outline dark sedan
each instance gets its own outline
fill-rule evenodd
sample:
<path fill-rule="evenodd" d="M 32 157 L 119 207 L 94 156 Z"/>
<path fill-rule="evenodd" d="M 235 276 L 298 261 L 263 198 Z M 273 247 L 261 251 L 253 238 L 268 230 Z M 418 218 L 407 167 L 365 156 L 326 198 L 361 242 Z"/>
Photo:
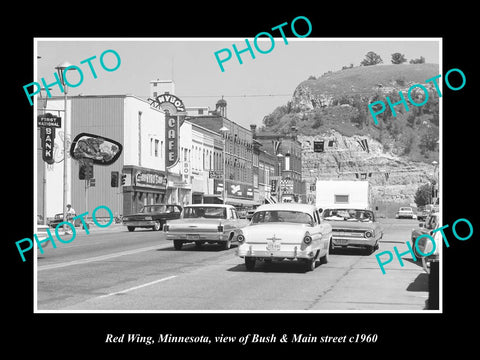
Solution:
<path fill-rule="evenodd" d="M 123 216 L 123 223 L 129 231 L 134 231 L 136 227 L 145 228 L 150 228 L 155 231 L 161 230 L 167 221 L 180 218 L 180 214 L 182 210 L 182 207 L 178 205 L 167 205 L 158 204 L 154 205 L 145 205 L 139 213 L 132 214 Z"/>

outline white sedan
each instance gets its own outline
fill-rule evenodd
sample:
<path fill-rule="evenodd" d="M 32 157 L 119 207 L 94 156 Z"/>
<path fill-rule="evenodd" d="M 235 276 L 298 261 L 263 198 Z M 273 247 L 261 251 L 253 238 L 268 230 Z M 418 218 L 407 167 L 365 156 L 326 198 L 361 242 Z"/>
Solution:
<path fill-rule="evenodd" d="M 253 270 L 257 260 L 267 261 L 288 259 L 302 261 L 306 264 L 306 270 L 311 271 L 315 269 L 317 260 L 321 263 L 327 263 L 332 242 L 332 225 L 322 221 L 320 216 L 321 210 L 312 205 L 291 203 L 266 204 L 258 207 L 249 225 L 237 231 L 237 240 L 239 244 L 237 251 L 238 256 L 245 259 L 246 270 Z"/>

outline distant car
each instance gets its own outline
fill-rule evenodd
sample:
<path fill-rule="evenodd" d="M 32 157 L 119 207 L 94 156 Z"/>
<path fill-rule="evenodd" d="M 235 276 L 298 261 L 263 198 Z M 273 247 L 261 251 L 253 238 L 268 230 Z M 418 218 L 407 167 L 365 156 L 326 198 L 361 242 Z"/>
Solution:
<path fill-rule="evenodd" d="M 333 233 L 332 250 L 336 247 L 360 247 L 365 249 L 370 253 L 378 249 L 379 240 L 383 238 L 383 230 L 380 224 L 377 222 L 373 211 L 364 209 L 351 209 L 335 208 L 333 209 L 325 209 L 322 214 L 322 218 L 326 221 L 331 224 Z"/>
<path fill-rule="evenodd" d="M 414 213 L 412 208 L 410 207 L 400 207 L 395 216 L 396 218 L 401 219 L 399 218 L 404 218 L 417 219 L 417 215 Z"/>
<path fill-rule="evenodd" d="M 145 205 L 140 212 L 124 216 L 123 217 L 123 224 L 127 227 L 128 231 L 134 231 L 136 227 L 143 228 L 150 228 L 154 231 L 158 231 L 162 229 L 166 222 L 171 220 L 178 219 L 180 216 L 182 209 L 181 205 L 173 205 L 156 204 L 152 205 Z"/>
<path fill-rule="evenodd" d="M 224 249 L 229 249 L 235 240 L 234 237 L 236 230 L 247 225 L 248 221 L 244 219 L 240 219 L 234 206 L 222 204 L 195 204 L 184 207 L 180 219 L 169 221 L 164 228 L 167 240 L 172 240 L 176 250 L 181 250 L 183 244 L 193 242 L 198 246 L 208 243 L 217 243 L 222 245 Z"/>
<path fill-rule="evenodd" d="M 418 237 L 424 234 L 432 235 L 432 230 L 436 229 L 440 227 L 439 222 L 439 213 L 435 212 L 430 214 L 427 218 L 425 222 L 419 223 L 419 227 L 412 230 L 411 239 L 411 243 L 413 251 L 417 260 L 421 261 L 425 257 L 418 252 L 417 248 L 424 254 L 428 254 L 431 249 L 427 251 L 426 249 L 428 246 L 432 246 L 429 237 L 423 237 L 418 240 L 417 247 L 415 243 Z"/>
<path fill-rule="evenodd" d="M 304 261 L 307 271 L 313 271 L 318 260 L 322 263 L 327 263 L 332 239 L 332 229 L 331 225 L 321 220 L 320 211 L 313 205 L 290 203 L 260 205 L 256 210 L 249 225 L 239 230 L 236 237 L 240 245 L 237 249 L 237 255 L 244 259 L 247 270 L 253 270 L 257 260 L 269 262 L 275 260 L 286 260 Z"/>

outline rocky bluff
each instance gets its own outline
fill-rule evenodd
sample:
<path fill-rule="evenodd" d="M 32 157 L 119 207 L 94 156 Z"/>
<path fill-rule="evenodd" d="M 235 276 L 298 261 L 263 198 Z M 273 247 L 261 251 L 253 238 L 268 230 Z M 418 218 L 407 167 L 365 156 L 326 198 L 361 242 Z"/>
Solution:
<path fill-rule="evenodd" d="M 312 195 L 311 186 L 317 179 L 364 179 L 370 182 L 372 191 L 373 205 L 378 207 L 380 214 L 392 216 L 399 206 L 413 204 L 416 190 L 420 185 L 438 180 L 438 166 L 434 162 L 439 162 L 439 98 L 433 85 L 428 89 L 429 101 L 426 105 L 407 112 L 399 110 L 394 118 L 389 110 L 379 117 L 379 125 L 374 124 L 368 111 L 368 103 L 389 96 L 394 100 L 400 91 L 407 91 L 410 86 L 439 74 L 438 64 L 403 64 L 401 65 L 381 65 L 354 67 L 335 72 L 329 72 L 317 78 L 313 76 L 299 84 L 295 90 L 292 99 L 285 105 L 277 108 L 269 115 L 265 117 L 263 130 L 283 134 L 291 134 L 294 130 L 302 146 L 302 176 L 306 183 L 307 198 Z M 314 152 L 314 145 L 323 142 L 322 152 Z"/>

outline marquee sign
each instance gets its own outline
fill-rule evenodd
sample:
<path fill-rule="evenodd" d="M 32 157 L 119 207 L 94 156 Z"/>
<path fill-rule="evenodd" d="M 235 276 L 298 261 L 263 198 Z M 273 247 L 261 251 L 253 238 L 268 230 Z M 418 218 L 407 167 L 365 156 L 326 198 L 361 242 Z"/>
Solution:
<path fill-rule="evenodd" d="M 159 108 L 165 111 L 167 111 L 171 114 L 183 113 L 186 111 L 182 100 L 175 96 L 167 93 L 158 96 L 154 99 L 148 98 L 151 107 L 155 108 Z"/>

